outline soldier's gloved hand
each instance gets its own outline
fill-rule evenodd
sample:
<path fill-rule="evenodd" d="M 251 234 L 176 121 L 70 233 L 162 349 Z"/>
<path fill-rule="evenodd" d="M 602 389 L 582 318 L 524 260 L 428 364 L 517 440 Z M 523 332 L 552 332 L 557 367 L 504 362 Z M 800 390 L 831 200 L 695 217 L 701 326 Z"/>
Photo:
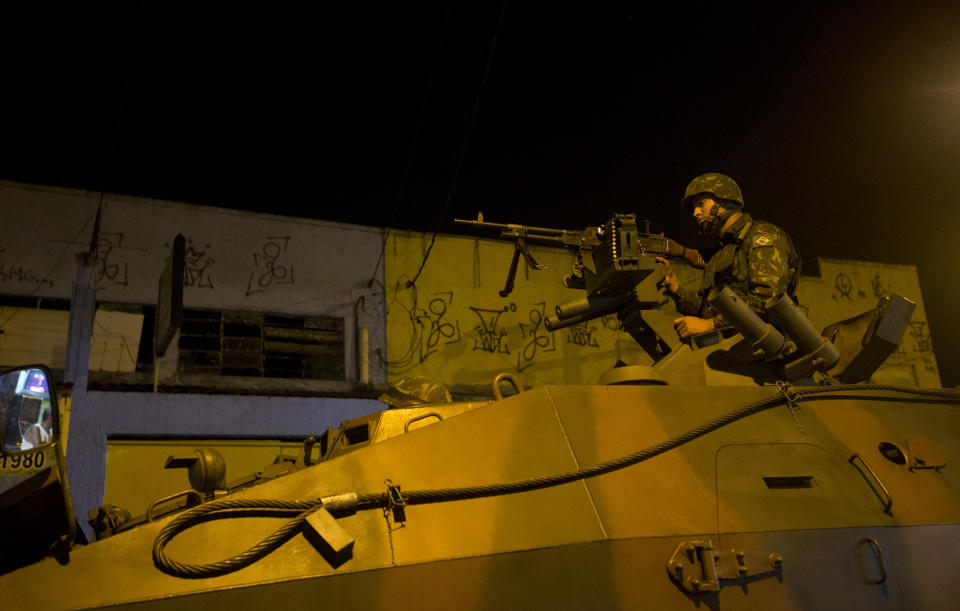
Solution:
<path fill-rule="evenodd" d="M 663 285 L 668 293 L 673 294 L 678 292 L 680 284 L 678 277 L 674 274 L 668 261 L 663 257 L 656 257 L 656 262 L 665 266 L 666 270 L 666 274 L 663 280 Z"/>
<path fill-rule="evenodd" d="M 692 316 L 684 316 L 674 320 L 674 326 L 681 339 L 685 339 L 702 332 L 713 330 L 715 328 L 713 319 L 704 319 Z"/>

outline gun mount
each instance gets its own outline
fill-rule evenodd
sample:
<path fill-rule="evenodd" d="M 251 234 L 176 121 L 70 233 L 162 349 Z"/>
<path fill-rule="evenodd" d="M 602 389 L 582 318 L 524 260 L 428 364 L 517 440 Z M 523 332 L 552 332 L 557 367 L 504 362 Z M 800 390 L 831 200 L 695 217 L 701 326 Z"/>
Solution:
<path fill-rule="evenodd" d="M 479 214 L 477 220 L 454 219 L 456 223 L 501 231 L 501 238 L 515 241 L 515 246 L 504 288 L 498 292 L 502 298 L 510 295 L 514 287 L 519 260 L 521 255 L 532 269 L 540 270 L 545 267 L 537 262 L 527 247 L 528 242 L 577 250 L 572 272 L 562 280 L 566 288 L 586 290 L 586 297 L 556 306 L 556 316 L 547 317 L 545 324 L 552 331 L 620 311 L 638 299 L 633 289 L 655 271 L 655 256 L 683 257 L 696 266 L 703 267 L 703 259 L 697 251 L 689 249 L 662 235 L 650 233 L 648 221 L 643 221 L 643 231 L 639 230 L 637 216 L 631 213 L 616 213 L 603 225 L 587 227 L 582 231 L 485 222 Z"/>

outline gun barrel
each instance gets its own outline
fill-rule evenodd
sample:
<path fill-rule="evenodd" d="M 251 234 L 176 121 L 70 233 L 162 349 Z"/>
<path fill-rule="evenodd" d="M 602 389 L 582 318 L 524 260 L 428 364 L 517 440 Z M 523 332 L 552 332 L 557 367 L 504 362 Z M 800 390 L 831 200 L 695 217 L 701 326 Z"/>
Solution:
<path fill-rule="evenodd" d="M 595 311 L 607 311 L 613 309 L 618 309 L 629 300 L 629 295 L 622 295 L 613 297 L 595 296 L 586 297 L 557 305 L 555 309 L 556 313 L 558 319 L 563 320 L 588 312 Z"/>
<path fill-rule="evenodd" d="M 558 305 L 556 309 L 557 317 L 549 316 L 544 320 L 546 328 L 550 331 L 555 331 L 576 324 L 617 312 L 635 298 L 632 292 L 624 295 L 613 297 L 592 297 L 580 299 Z"/>
<path fill-rule="evenodd" d="M 544 234 L 544 237 L 549 236 L 562 236 L 579 232 L 570 230 L 530 226 L 515 224 L 493 223 L 484 221 L 460 219 L 454 219 L 454 223 L 494 229 L 499 229 L 505 231 L 516 231 L 523 230 L 527 235 L 527 237 L 539 237 L 531 234 Z"/>
<path fill-rule="evenodd" d="M 595 319 L 613 312 L 611 311 L 594 311 L 580 314 L 563 319 L 559 319 L 552 316 L 547 316 L 544 321 L 545 326 L 548 331 L 555 331 L 580 323 Z"/>
<path fill-rule="evenodd" d="M 580 316 L 575 316 L 567 319 L 561 320 L 553 316 L 547 316 L 544 321 L 545 326 L 548 331 L 556 331 L 590 319 Z"/>
<path fill-rule="evenodd" d="M 483 227 L 499 229 L 503 229 L 505 230 L 509 228 L 509 224 L 494 223 L 476 220 L 458 219 L 454 219 L 454 223 Z"/>

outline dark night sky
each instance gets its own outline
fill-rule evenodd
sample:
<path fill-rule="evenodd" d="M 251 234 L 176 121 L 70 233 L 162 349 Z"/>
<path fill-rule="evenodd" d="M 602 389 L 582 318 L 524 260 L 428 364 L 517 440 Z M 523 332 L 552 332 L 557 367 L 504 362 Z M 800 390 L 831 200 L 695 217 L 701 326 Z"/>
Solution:
<path fill-rule="evenodd" d="M 960 385 L 960 333 L 957 328 L 960 207 L 951 200 L 960 190 L 960 3 L 892 2 L 815 7 L 808 3 L 768 3 L 765 8 L 687 2 L 657 9 L 646 3 L 516 2 L 504 4 L 489 2 L 350 3 L 307 10 L 296 4 L 198 6 L 179 2 L 100 2 L 96 8 L 0 8 L 2 69 L 0 177 L 203 204 L 400 228 L 455 231 L 450 219 L 483 213 L 488 220 L 576 228 L 600 223 L 614 211 L 634 211 L 682 242 L 693 230 L 679 215 L 677 203 L 686 181 L 705 170 L 729 172 L 742 186 L 748 210 L 787 229 L 803 254 L 806 273 L 816 273 L 816 256 L 917 265 L 944 386 Z M 467 135 L 469 142 L 450 205 L 443 206 Z M 487 79 L 482 79 L 494 33 L 497 39 Z"/>

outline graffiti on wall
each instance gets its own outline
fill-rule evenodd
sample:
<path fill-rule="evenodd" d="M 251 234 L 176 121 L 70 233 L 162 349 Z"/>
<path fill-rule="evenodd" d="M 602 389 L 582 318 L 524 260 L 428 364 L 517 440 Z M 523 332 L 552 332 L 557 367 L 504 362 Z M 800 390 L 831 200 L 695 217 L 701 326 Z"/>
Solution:
<path fill-rule="evenodd" d="M 606 322 L 588 321 L 575 324 L 558 331 L 550 331 L 546 328 L 547 302 L 532 302 L 527 308 L 521 308 L 515 302 L 500 308 L 485 308 L 471 305 L 470 309 L 477 317 L 478 324 L 473 327 L 475 335 L 473 349 L 489 353 L 516 355 L 516 372 L 522 372 L 550 353 L 556 352 L 558 335 L 565 339 L 566 343 L 582 348 L 600 348 L 596 332 L 610 324 L 619 329 L 619 321 L 614 317 Z"/>
<path fill-rule="evenodd" d="M 422 296 L 415 286 L 399 289 L 404 283 L 398 283 L 398 289 L 391 307 L 387 312 L 402 312 L 402 319 L 396 322 L 409 340 L 400 357 L 383 362 L 389 370 L 399 372 L 407 371 L 421 364 L 446 345 L 461 342 L 460 321 L 447 316 L 448 310 L 453 303 L 454 295 L 453 291 L 440 291 L 427 296 Z"/>
<path fill-rule="evenodd" d="M 15 282 L 21 284 L 33 284 L 38 285 L 53 286 L 53 281 L 48 278 L 42 277 L 31 268 L 27 268 L 17 265 L 0 264 L 0 281 L 9 282 Z"/>
<path fill-rule="evenodd" d="M 119 286 L 129 286 L 129 264 L 123 255 L 123 250 L 133 250 L 124 245 L 124 234 L 120 232 L 100 233 L 98 237 L 96 271 L 96 283 L 98 287 L 107 284 Z"/>
<path fill-rule="evenodd" d="M 566 342 L 579 346 L 598 348 L 599 346 L 596 339 L 595 334 L 598 328 L 596 324 L 591 324 L 591 321 L 586 321 L 567 327 L 569 334 Z"/>
<path fill-rule="evenodd" d="M 95 263 L 95 282 L 97 287 L 112 286 L 128 287 L 131 276 L 128 256 L 129 252 L 149 252 L 146 248 L 130 246 L 125 234 L 121 232 L 100 232 L 97 238 L 97 255 Z M 89 244 L 81 241 L 68 241 L 52 240 L 50 241 L 87 248 Z"/>
<path fill-rule="evenodd" d="M 878 299 L 885 297 L 892 294 L 889 287 L 889 283 L 884 284 L 878 273 L 871 281 L 871 288 L 872 288 L 874 297 Z"/>
<path fill-rule="evenodd" d="M 554 332 L 546 328 L 548 305 L 545 300 L 526 304 L 514 302 L 504 304 L 485 300 L 471 304 L 456 301 L 454 291 L 425 292 L 400 280 L 387 311 L 391 319 L 387 324 L 394 334 L 393 346 L 404 346 L 399 350 L 391 349 L 391 360 L 380 360 L 390 373 L 401 374 L 430 361 L 451 344 L 465 344 L 462 348 L 479 356 L 487 355 L 509 363 L 519 373 L 556 353 L 561 342 L 580 348 L 599 349 L 598 333 L 609 325 L 620 327 L 615 315 L 605 322 L 599 320 L 582 323 Z"/>
<path fill-rule="evenodd" d="M 843 300 L 852 301 L 850 295 L 853 289 L 851 278 L 846 274 L 841 272 L 835 275 L 834 287 L 837 291 L 833 296 L 834 301 Z"/>
<path fill-rule="evenodd" d="M 211 247 L 210 244 L 205 244 L 201 247 L 196 246 L 191 238 L 187 238 L 186 241 L 184 261 L 184 285 L 189 287 L 214 289 L 214 285 L 210 270 L 215 261 L 208 253 Z"/>
<path fill-rule="evenodd" d="M 619 318 L 616 314 L 610 314 L 602 316 L 599 320 L 605 330 L 612 331 L 618 331 L 622 330 L 622 326 L 621 322 Z"/>
<path fill-rule="evenodd" d="M 517 371 L 521 372 L 535 362 L 538 353 L 556 351 L 555 334 L 546 330 L 545 317 L 546 302 L 538 302 L 533 304 L 528 313 L 528 322 L 519 322 L 518 326 L 521 332 L 521 341 L 524 342 L 522 348 L 517 356 Z"/>
<path fill-rule="evenodd" d="M 933 350 L 932 339 L 930 334 L 928 325 L 926 321 L 910 321 L 907 332 L 914 341 L 913 349 L 912 350 L 913 354 L 919 356 L 923 364 L 924 369 L 929 372 L 937 372 Z"/>
<path fill-rule="evenodd" d="M 452 291 L 436 292 L 429 301 L 426 308 L 416 312 L 416 321 L 423 339 L 422 344 L 423 354 L 428 355 L 436 352 L 440 345 L 458 343 L 461 339 L 460 335 L 459 320 L 452 321 L 446 317 L 448 308 L 452 305 L 454 295 Z"/>
<path fill-rule="evenodd" d="M 878 300 L 882 298 L 893 294 L 888 280 L 883 279 L 879 273 L 874 275 L 870 282 L 870 290 L 869 294 L 863 287 L 855 287 L 852 279 L 846 273 L 840 272 L 835 275 L 834 280 L 834 287 L 835 291 L 832 296 L 833 301 L 847 301 L 852 302 L 854 293 L 857 299 L 862 300 Z"/>
<path fill-rule="evenodd" d="M 286 254 L 291 238 L 290 236 L 275 236 L 265 238 L 259 251 L 252 252 L 253 265 L 248 278 L 245 296 L 266 292 L 270 288 L 277 285 L 291 285 L 295 283 L 293 267 L 279 261 L 281 257 Z"/>
<path fill-rule="evenodd" d="M 476 315 L 480 322 L 472 328 L 476 335 L 474 341 L 473 350 L 479 350 L 485 352 L 510 354 L 507 332 L 500 324 L 501 316 L 509 311 L 509 305 L 499 309 L 478 308 L 471 305 L 470 310 Z M 515 312 L 517 305 L 511 303 Z"/>
<path fill-rule="evenodd" d="M 908 329 L 909 334 L 914 340 L 913 352 L 918 353 L 925 353 L 933 351 L 932 341 L 926 321 L 910 321 Z"/>

